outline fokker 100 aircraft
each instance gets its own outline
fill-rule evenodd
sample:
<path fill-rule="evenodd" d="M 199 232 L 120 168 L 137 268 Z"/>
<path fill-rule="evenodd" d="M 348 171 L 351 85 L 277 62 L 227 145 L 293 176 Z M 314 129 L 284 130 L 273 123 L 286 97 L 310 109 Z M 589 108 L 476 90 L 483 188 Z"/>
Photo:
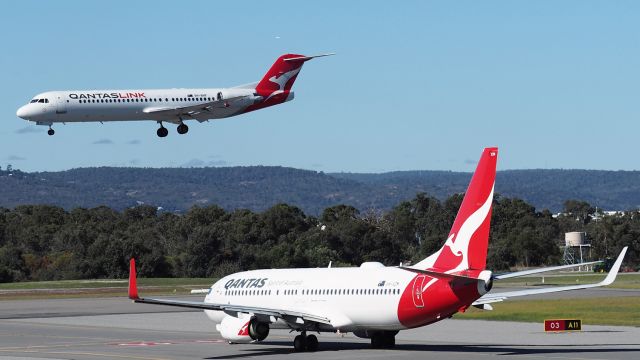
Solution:
<path fill-rule="evenodd" d="M 371 339 L 372 348 L 387 348 L 395 346 L 395 336 L 399 331 L 431 324 L 447 318 L 472 306 L 486 310 L 492 310 L 491 303 L 499 302 L 515 297 L 597 287 L 611 284 L 616 278 L 627 249 L 623 249 L 605 279 L 599 283 L 491 293 L 493 281 L 579 266 L 567 265 L 502 274 L 494 274 L 485 268 L 498 153 L 498 148 L 486 148 L 483 152 L 447 239 L 439 251 L 412 266 L 386 266 L 377 262 L 365 262 L 360 267 L 344 268 L 312 268 L 255 270 L 231 274 L 213 284 L 202 302 L 139 297 L 138 293 L 134 258 L 130 262 L 129 295 L 133 302 L 203 309 L 208 317 L 215 322 L 222 337 L 232 342 L 244 342 L 261 341 L 268 337 L 270 329 L 287 329 L 301 333 L 295 337 L 293 344 L 296 351 L 315 351 L 318 347 L 318 338 L 309 332 L 353 332 L 356 336 Z"/>
<path fill-rule="evenodd" d="M 189 128 L 183 121 L 192 119 L 200 122 L 229 117 L 294 100 L 294 93 L 291 89 L 304 62 L 314 58 L 332 55 L 326 54 L 311 56 L 292 54 L 286 54 L 279 57 L 260 82 L 228 88 L 189 89 L 111 90 L 51 91 L 36 95 L 30 102 L 17 110 L 17 116 L 40 125 L 49 126 L 48 135 L 54 135 L 53 123 L 147 120 L 156 121 L 160 126 L 157 131 L 158 137 L 167 137 L 168 131 L 162 124 L 166 122 L 177 124 L 177 133 L 186 134 Z"/>

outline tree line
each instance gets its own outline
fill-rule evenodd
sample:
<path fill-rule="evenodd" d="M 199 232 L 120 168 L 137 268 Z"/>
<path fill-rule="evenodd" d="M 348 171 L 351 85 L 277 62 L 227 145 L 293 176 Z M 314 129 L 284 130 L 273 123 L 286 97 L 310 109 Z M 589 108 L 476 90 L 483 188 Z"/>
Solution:
<path fill-rule="evenodd" d="M 227 211 L 217 206 L 195 207 L 180 215 L 143 205 L 117 211 L 105 206 L 68 210 L 52 205 L 21 205 L 12 209 L 0 208 L 0 282 L 101 278 L 125 278 L 128 274 L 128 260 L 132 257 L 138 258 L 139 274 L 146 277 L 219 277 L 235 271 L 263 268 L 300 267 L 325 267 L 331 261 L 334 266 L 356 266 L 366 261 L 379 261 L 387 265 L 419 261 L 441 247 L 447 236 L 461 202 L 463 194 L 454 195 L 443 201 L 421 193 L 383 213 L 374 211 L 360 212 L 350 205 L 339 205 L 326 208 L 318 217 L 308 215 L 295 206 L 279 204 L 261 212 L 246 210 Z M 640 213 L 634 210 L 606 217 L 586 202 L 572 200 L 565 202 L 565 214 L 555 217 L 547 210 L 539 212 L 521 199 L 495 196 L 488 259 L 488 269 L 503 270 L 517 266 L 526 267 L 561 263 L 561 246 L 566 231 L 587 231 L 591 240 L 594 258 L 614 257 L 623 246 L 631 246 L 626 264 L 636 267 L 640 262 Z"/>

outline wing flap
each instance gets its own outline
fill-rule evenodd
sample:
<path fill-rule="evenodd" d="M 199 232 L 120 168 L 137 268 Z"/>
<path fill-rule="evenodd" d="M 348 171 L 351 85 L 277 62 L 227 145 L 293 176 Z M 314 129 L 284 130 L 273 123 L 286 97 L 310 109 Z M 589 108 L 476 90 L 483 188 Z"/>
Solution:
<path fill-rule="evenodd" d="M 183 115 L 193 117 L 204 112 L 211 112 L 216 109 L 221 109 L 229 107 L 231 103 L 252 96 L 250 95 L 242 95 L 240 96 L 231 97 L 223 99 L 205 102 L 187 106 L 177 107 L 157 107 L 145 108 L 142 112 L 149 114 L 166 114 Z"/>

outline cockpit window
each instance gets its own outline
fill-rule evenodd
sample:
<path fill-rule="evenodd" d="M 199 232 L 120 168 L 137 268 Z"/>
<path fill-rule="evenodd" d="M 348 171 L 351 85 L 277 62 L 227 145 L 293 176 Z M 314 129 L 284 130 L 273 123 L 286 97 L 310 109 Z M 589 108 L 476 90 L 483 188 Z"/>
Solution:
<path fill-rule="evenodd" d="M 39 99 L 39 101 L 37 102 L 41 103 L 45 103 L 45 99 Z"/>
<path fill-rule="evenodd" d="M 38 99 L 33 99 L 29 102 L 32 103 L 36 103 L 40 100 Z"/>

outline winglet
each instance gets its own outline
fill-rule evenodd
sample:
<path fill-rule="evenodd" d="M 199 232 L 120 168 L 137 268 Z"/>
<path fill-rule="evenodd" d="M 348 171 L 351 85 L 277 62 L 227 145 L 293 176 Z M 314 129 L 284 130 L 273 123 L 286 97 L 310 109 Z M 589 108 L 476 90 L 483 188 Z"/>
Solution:
<path fill-rule="evenodd" d="M 130 260 L 129 282 L 128 295 L 129 299 L 135 300 L 139 299 L 137 285 L 136 271 L 135 260 L 136 259 L 132 258 Z"/>
<path fill-rule="evenodd" d="M 626 245 L 622 250 L 611 269 L 606 277 L 600 284 L 604 286 L 612 284 L 615 280 L 627 251 L 628 247 Z"/>

